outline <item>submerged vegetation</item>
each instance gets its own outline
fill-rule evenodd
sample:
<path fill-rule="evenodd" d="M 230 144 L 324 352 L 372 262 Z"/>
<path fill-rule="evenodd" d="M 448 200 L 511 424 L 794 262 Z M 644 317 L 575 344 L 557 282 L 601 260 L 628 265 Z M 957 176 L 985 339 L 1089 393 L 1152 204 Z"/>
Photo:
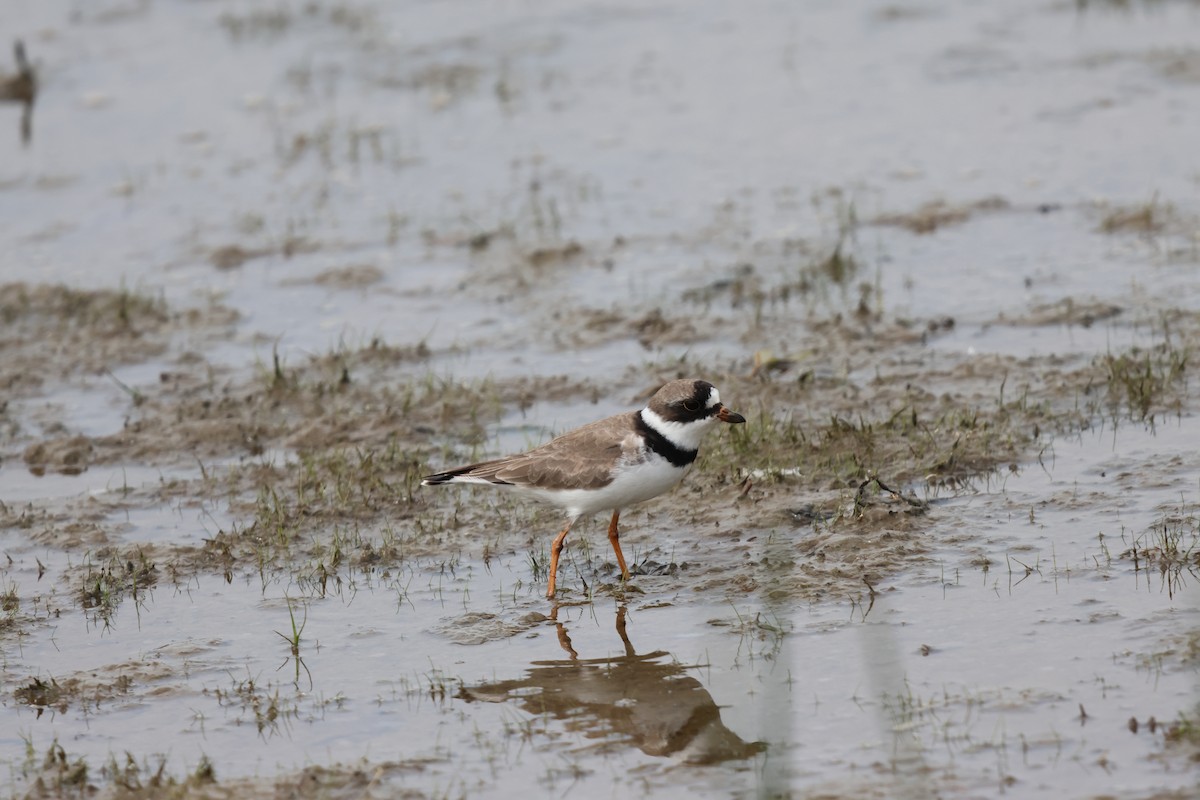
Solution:
<path fill-rule="evenodd" d="M 1174 209 L 1168 204 L 1163 203 L 1155 197 L 1143 204 L 1114 208 L 1106 212 L 1101 220 L 1100 230 L 1107 234 L 1132 233 L 1147 235 L 1163 232 L 1174 215 Z"/>
<path fill-rule="evenodd" d="M 1158 582 L 1172 598 L 1190 582 L 1200 581 L 1200 520 L 1194 510 L 1182 508 L 1161 517 L 1142 534 L 1133 536 L 1129 548 L 1121 553 L 1121 557 L 1129 562 L 1136 573 L 1144 572 L 1157 576 Z"/>
<path fill-rule="evenodd" d="M 1151 348 L 1145 349 L 1134 347 L 1122 354 L 1107 354 L 1099 359 L 1107 389 L 1108 406 L 1115 417 L 1127 415 L 1136 421 L 1152 421 L 1157 417 L 1170 412 L 1181 413 L 1186 399 L 1188 362 L 1190 354 L 1188 346 L 1173 346 L 1168 340 Z"/>
<path fill-rule="evenodd" d="M 107 625 L 119 604 L 127 595 L 136 602 L 141 602 L 143 593 L 154 587 L 158 580 L 158 571 L 156 565 L 148 559 L 144 551 L 139 548 L 125 557 L 112 552 L 101 557 L 99 565 L 90 557 L 85 560 L 78 578 L 79 585 L 77 596 L 80 607 L 92 618 Z"/>
<path fill-rule="evenodd" d="M 89 294 L 57 287 L 19 287 L 0 308 L 10 331 L 80 342 L 58 362 L 62 376 L 131 361 L 167 358 L 158 380 L 129 384 L 107 373 L 123 404 L 120 430 L 86 434 L 60 419 L 28 426 L 2 407 L 4 456 L 34 475 L 84 476 L 106 468 L 160 469 L 158 484 L 130 486 L 123 478 L 91 500 L 0 507 L 0 525 L 34 541 L 82 553 L 42 582 L 45 568 L 26 561 L 0 576 L 0 636 L 12 637 L 49 623 L 69 605 L 100 630 L 112 630 L 123 603 L 140 613 L 155 591 L 183 591 L 214 574 L 228 585 L 287 586 L 270 637 L 286 682 L 249 675 L 206 691 L 222 711 L 265 739 L 290 735 L 299 722 L 342 705 L 338 698 L 304 702 L 323 643 L 309 613 L 330 597 L 352 598 L 363 587 L 385 589 L 404 609 L 414 579 L 439 587 L 461 571 L 517 563 L 504 603 L 545 579 L 548 541 L 560 519 L 500 495 L 423 491 L 420 478 L 451 462 L 499 455 L 495 432 L 508 425 L 537 440 L 524 415 L 588 401 L 607 409 L 634 407 L 666 379 L 703 375 L 747 421 L 708 439 L 694 474 L 626 530 L 636 580 L 626 586 L 582 527 L 566 555 L 567 603 L 594 606 L 599 598 L 644 601 L 643 584 L 728 598 L 736 620 L 714 620 L 712 628 L 739 634 L 749 659 L 781 659 L 791 622 L 779 616 L 738 611 L 750 597 L 778 606 L 840 598 L 865 620 L 890 577 L 928 558 L 941 525 L 937 502 L 1003 487 L 1006 477 L 1052 457 L 1056 439 L 1099 427 L 1154 426 L 1194 410 L 1188 390 L 1189 357 L 1200 337 L 1200 316 L 1180 312 L 1153 325 L 1151 343 L 1090 355 L 1027 357 L 932 354 L 928 342 L 955 329 L 955 319 L 892 319 L 856 241 L 852 208 L 841 215 L 836 241 L 824 247 L 785 246 L 779 270 L 743 263 L 709 286 L 679 290 L 690 309 L 739 331 L 746 352 L 728 359 L 659 356 L 601 381 L 568 376 L 457 378 L 439 371 L 454 355 L 421 342 L 396 345 L 374 337 L 318 354 L 284 355 L 276 343 L 247 370 L 172 351 L 174 336 L 219 337 L 237 317 L 214 303 L 202 312 L 178 312 L 158 299 L 127 292 Z M 56 742 L 47 758 L 27 760 L 22 772 L 33 797 L 103 785 L 117 797 L 218 795 L 225 790 L 206 761 L 184 778 L 129 756 L 98 767 L 69 757 Z M 1154 570 L 1171 597 L 1200 571 L 1195 518 L 1183 510 L 1126 539 L 1122 552 L 1105 551 L 1104 569 Z M 635 313 L 596 312 L 555 319 L 560 338 L 629 337 L 648 349 L 700 337 L 695 323 L 659 308 Z M 89 679 L 31 674 L 12 692 L 15 702 L 40 714 L 84 710 L 133 691 L 135 679 L 124 673 Z M 122 519 L 149 508 L 200 517 L 203 536 L 134 541 Z M 1029 326 L 1127 324 L 1116 306 L 1065 303 L 1010 323 Z M 585 245 L 529 250 L 521 268 L 546 271 L 587 256 Z M 809 314 L 804 347 L 767 338 L 795 313 Z M 442 703 L 462 681 L 435 668 L 425 696 Z M 18 365 L 54 357 L 21 337 L 8 340 Z M 922 209 L 933 228 L 965 222 L 946 208 Z M 543 621 L 481 620 L 509 636 Z M 912 725 L 940 709 L 913 709 L 889 696 Z M 51 390 L 33 380 L 12 378 L 24 398 Z M 1011 556 L 1029 574 L 1041 574 L 1045 559 Z M 1172 728 L 1172 741 L 1190 742 L 1190 716 Z M 332 768 L 322 775 L 334 786 L 353 779 Z M 687 559 L 662 534 L 696 547 Z M 969 213 L 1001 210 L 980 204 Z"/>
<path fill-rule="evenodd" d="M 291 0 L 248 3 L 33 3 L 0 91 L 25 106 L 0 110 L 20 131 L 0 140 L 5 277 L 0 295 L 0 797 L 105 799 L 594 797 L 1187 796 L 1195 781 L 1200 711 L 1189 691 L 1200 661 L 1197 396 L 1188 373 L 1200 336 L 1194 160 L 1200 52 L 1186 42 L 1196 0 L 1078 0 L 1072 2 L 755 5 L 405 4 Z M 567 427 L 640 405 L 664 381 L 705 377 L 747 424 L 717 427 L 679 488 L 620 514 L 629 580 L 616 568 L 605 514 L 577 520 L 563 553 L 557 602 L 544 599 L 550 548 L 563 514 L 479 488 L 422 489 L 422 475 L 535 445 Z M 33 94 L 46 105 L 37 146 L 31 141 Z"/>
<path fill-rule="evenodd" d="M 446 551 L 486 556 L 498 550 L 528 553 L 535 582 L 542 567 L 537 542 L 477 530 L 493 527 L 498 514 L 520 518 L 530 513 L 498 497 L 464 503 L 461 494 L 420 491 L 420 477 L 446 461 L 495 454 L 486 441 L 489 428 L 535 403 L 597 393 L 595 383 L 566 378 L 459 381 L 433 372 L 428 345 L 395 346 L 375 338 L 291 363 L 275 350 L 246 375 L 193 359 L 129 396 L 129 417 L 120 433 L 33 441 L 25 449 L 64 472 L 132 462 L 176 466 L 182 457 L 198 461 L 199 478 L 167 482 L 149 497 L 176 503 L 221 499 L 230 517 L 198 545 L 112 550 L 75 568 L 78 604 L 104 622 L 123 599 L 153 587 L 163 573 L 176 583 L 198 570 L 263 576 L 297 570 L 307 585 L 326 590 L 344 568 L 393 567 L 407 558 Z M 837 319 L 814 327 L 814 337 L 832 345 L 793 357 L 764 359 L 761 351 L 722 371 L 686 359 L 629 370 L 609 391 L 624 400 L 670 378 L 700 373 L 716 382 L 749 422 L 712 438 L 704 450 L 700 471 L 685 483 L 676 511 L 689 519 L 719 518 L 735 503 L 740 523 L 766 526 L 808 520 L 828 529 L 839 524 L 892 525 L 896 521 L 856 522 L 844 517 L 865 481 L 874 480 L 924 498 L 974 492 L 1045 453 L 1055 437 L 1125 420 L 1148 424 L 1186 408 L 1188 359 L 1200 322 L 1178 315 L 1157 344 L 1045 368 L 1038 359 L 949 364 L 924 380 L 914 380 L 913 363 L 921 360 L 924 344 L 901 325 L 891 329 L 893 356 L 877 360 L 873 375 L 855 375 L 837 367 L 867 322 Z M 92 299 L 73 291 L 55 302 L 43 290 L 24 287 L 25 300 L 4 306 L 14 325 L 55 308 L 55 316 L 103 325 L 158 324 L 183 316 L 150 299 L 108 293 Z M 860 267 L 841 246 L 817 260 L 812 273 L 836 284 L 852 279 Z M 49 532 L 58 519 L 5 508 L 5 523 Z M 10 626 L 22 601 L 13 585 L 5 594 L 4 612 Z M 887 570 L 881 564 L 858 567 L 877 578 Z M 78 451 L 87 457 L 70 461 L 56 454 Z M 860 584 L 850 552 L 849 581 Z M 797 493 L 809 499 L 798 512 Z"/>

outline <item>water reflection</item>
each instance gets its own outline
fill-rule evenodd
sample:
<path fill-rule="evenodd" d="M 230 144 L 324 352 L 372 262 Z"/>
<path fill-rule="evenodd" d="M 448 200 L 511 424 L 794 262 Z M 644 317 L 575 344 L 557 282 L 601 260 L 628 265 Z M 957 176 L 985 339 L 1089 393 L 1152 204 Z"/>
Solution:
<path fill-rule="evenodd" d="M 463 687 L 458 696 L 469 701 L 502 702 L 511 700 L 532 715 L 548 714 L 568 722 L 571 728 L 593 738 L 618 735 L 650 756 L 672 756 L 687 763 L 706 764 L 749 757 L 766 749 L 765 742 L 746 742 L 722 723 L 719 707 L 701 682 L 687 673 L 699 667 L 681 665 L 665 650 L 637 655 L 625 629 L 626 607 L 617 609 L 615 627 L 624 647 L 624 656 L 589 659 L 581 659 L 574 648 L 565 624 L 557 621 L 557 606 L 553 615 L 560 645 L 569 657 L 565 659 L 534 662 L 524 678 Z"/>

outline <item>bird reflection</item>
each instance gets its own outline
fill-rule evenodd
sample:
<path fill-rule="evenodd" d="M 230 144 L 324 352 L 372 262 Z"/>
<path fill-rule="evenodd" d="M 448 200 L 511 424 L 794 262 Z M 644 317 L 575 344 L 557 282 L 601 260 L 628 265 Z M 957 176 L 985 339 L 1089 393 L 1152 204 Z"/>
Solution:
<path fill-rule="evenodd" d="M 590 659 L 579 659 L 564 624 L 557 621 L 557 607 L 551 617 L 555 622 L 560 646 L 570 656 L 567 660 L 535 661 L 524 678 L 461 688 L 459 696 L 469 701 L 501 702 L 512 700 L 531 715 L 551 714 L 593 739 L 616 733 L 648 755 L 674 757 L 684 762 L 702 764 L 747 758 L 766 749 L 765 743 L 744 741 L 721 722 L 719 707 L 701 683 L 687 672 L 696 668 L 677 664 L 666 650 L 638 655 L 628 637 L 625 624 L 626 608 L 620 607 L 616 616 L 616 630 L 624 646 L 624 656 Z"/>
<path fill-rule="evenodd" d="M 14 54 L 18 70 L 16 74 L 9 76 L 0 76 L 0 101 L 16 102 L 24 105 L 20 125 L 22 141 L 27 144 L 31 140 L 32 126 L 32 110 L 37 92 L 37 84 L 33 69 L 28 61 L 22 40 L 17 40 L 14 44 Z"/>

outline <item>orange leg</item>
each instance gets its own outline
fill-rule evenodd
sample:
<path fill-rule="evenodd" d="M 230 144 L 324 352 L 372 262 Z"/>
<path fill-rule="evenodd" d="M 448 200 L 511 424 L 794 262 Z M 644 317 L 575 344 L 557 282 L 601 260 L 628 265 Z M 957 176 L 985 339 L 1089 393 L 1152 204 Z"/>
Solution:
<path fill-rule="evenodd" d="M 556 623 L 557 635 L 560 646 L 567 652 L 572 660 L 578 659 L 578 653 L 573 647 L 571 640 L 563 623 Z"/>
<path fill-rule="evenodd" d="M 630 576 L 626 564 L 620 545 L 619 540 L 618 522 L 620 513 L 619 510 L 614 510 L 608 532 L 609 540 L 612 546 L 620 568 L 623 580 L 628 580 Z"/>
<path fill-rule="evenodd" d="M 636 657 L 636 653 L 627 635 L 626 624 L 626 606 L 621 606 L 618 610 L 616 618 L 616 629 L 625 647 L 626 657 L 631 658 Z"/>
<path fill-rule="evenodd" d="M 560 554 L 564 546 L 564 542 L 574 520 L 569 520 L 565 526 L 552 542 L 551 557 L 547 594 L 547 598 L 554 599 L 556 588 L 556 578 Z"/>

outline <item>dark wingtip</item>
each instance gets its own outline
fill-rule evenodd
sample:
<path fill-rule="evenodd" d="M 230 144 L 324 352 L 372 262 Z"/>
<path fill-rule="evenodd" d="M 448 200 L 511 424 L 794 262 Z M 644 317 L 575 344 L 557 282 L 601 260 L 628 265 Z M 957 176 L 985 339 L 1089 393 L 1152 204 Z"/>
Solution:
<path fill-rule="evenodd" d="M 455 482 L 456 479 L 470 471 L 470 467 L 461 469 L 451 470 L 426 476 L 422 480 L 422 485 L 440 485 Z"/>
<path fill-rule="evenodd" d="M 426 476 L 422 480 L 420 484 L 430 486 L 458 482 L 456 479 L 469 474 L 482 467 L 488 466 L 496 462 L 482 462 L 475 464 L 471 464 Z M 499 480 L 493 475 L 480 476 L 495 485 L 509 485 L 509 481 Z"/>
<path fill-rule="evenodd" d="M 459 476 L 470 469 L 470 467 L 466 467 L 434 474 L 423 477 L 420 484 L 428 486 L 445 484 L 453 481 L 455 477 Z"/>

